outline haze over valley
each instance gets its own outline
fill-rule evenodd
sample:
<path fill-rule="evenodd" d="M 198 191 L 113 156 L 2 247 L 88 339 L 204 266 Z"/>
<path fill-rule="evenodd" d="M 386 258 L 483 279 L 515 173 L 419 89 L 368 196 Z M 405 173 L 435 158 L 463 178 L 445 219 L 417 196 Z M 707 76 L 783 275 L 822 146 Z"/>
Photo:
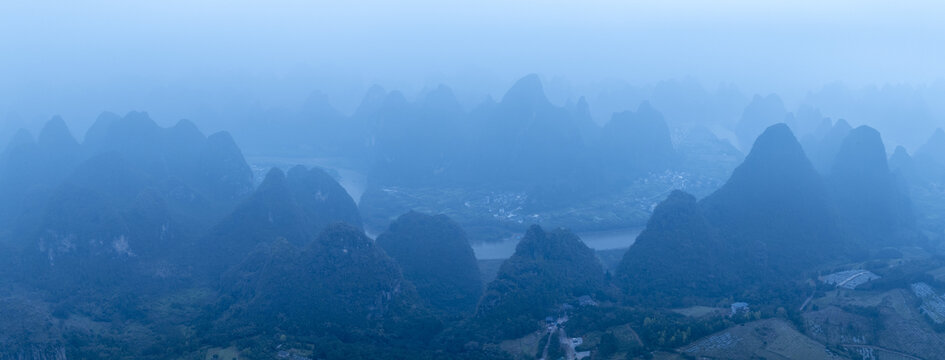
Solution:
<path fill-rule="evenodd" d="M 0 3 L 0 257 L 0 360 L 133 359 L 610 359 L 941 359 L 945 353 L 945 65 L 945 5 L 924 1 L 724 1 L 709 3 L 687 0 L 652 3 L 491 1 L 444 3 L 422 0 L 400 3 L 279 0 L 271 4 L 214 1 L 131 4 L 116 1 Z"/>

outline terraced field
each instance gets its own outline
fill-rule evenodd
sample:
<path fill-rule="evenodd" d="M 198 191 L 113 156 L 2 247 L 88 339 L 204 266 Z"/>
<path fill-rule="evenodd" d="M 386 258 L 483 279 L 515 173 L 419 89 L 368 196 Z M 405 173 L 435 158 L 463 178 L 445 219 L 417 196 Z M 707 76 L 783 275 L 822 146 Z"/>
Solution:
<path fill-rule="evenodd" d="M 825 346 L 798 332 L 788 323 L 779 319 L 765 319 L 730 328 L 697 341 L 678 350 L 687 356 L 726 359 L 845 359 L 846 357 L 832 351 Z"/>

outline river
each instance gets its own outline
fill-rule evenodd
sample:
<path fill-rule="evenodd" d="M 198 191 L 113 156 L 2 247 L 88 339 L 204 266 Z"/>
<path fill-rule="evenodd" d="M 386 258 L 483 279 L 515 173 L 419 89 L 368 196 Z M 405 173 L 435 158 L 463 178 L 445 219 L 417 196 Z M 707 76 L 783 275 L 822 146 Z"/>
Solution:
<path fill-rule="evenodd" d="M 606 250 L 626 248 L 633 244 L 637 236 L 641 233 L 643 229 L 639 227 L 626 228 L 602 231 L 582 232 L 577 234 L 586 245 L 595 250 Z M 477 258 L 480 259 L 502 259 L 510 257 L 514 252 L 520 238 L 515 237 L 500 242 L 480 243 L 472 246 Z"/>
<path fill-rule="evenodd" d="M 305 158 L 248 156 L 247 161 L 254 171 L 257 181 L 261 181 L 268 169 L 276 167 L 286 170 L 296 165 L 302 165 L 308 167 L 316 166 L 333 170 L 338 176 L 338 181 L 355 201 L 359 204 L 367 183 L 366 176 L 361 172 L 356 170 L 343 159 L 333 158 Z M 587 246 L 595 250 L 606 250 L 626 248 L 632 244 L 643 229 L 639 227 L 626 228 L 600 231 L 581 232 L 577 234 Z M 515 237 L 499 242 L 479 243 L 472 246 L 477 258 L 482 259 L 502 259 L 510 257 L 514 252 L 519 239 Z M 373 238 L 377 234 L 367 234 Z"/>

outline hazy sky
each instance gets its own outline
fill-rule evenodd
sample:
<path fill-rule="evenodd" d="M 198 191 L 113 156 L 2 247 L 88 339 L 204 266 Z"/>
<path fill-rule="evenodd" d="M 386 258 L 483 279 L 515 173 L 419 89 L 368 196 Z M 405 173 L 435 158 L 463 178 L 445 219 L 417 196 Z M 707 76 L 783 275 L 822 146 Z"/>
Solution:
<path fill-rule="evenodd" d="M 692 75 L 711 88 L 720 82 L 735 83 L 748 93 L 776 91 L 796 95 L 837 80 L 855 86 L 873 83 L 925 83 L 945 77 L 945 1 L 878 0 L 706 1 L 687 0 L 635 1 L 525 1 L 503 0 L 455 1 L 420 0 L 392 1 L 193 1 L 0 1 L 0 111 L 32 115 L 41 111 L 86 116 L 117 106 L 149 106 L 149 95 L 181 93 L 215 94 L 205 88 L 225 88 L 242 93 L 243 99 L 273 104 L 298 102 L 314 89 L 325 90 L 343 108 L 353 106 L 354 98 L 372 82 L 413 92 L 439 81 L 485 93 L 498 93 L 521 75 L 536 72 L 545 77 L 562 77 L 579 88 L 610 78 L 639 84 Z M 174 99 L 161 99 L 163 105 L 173 104 Z"/>

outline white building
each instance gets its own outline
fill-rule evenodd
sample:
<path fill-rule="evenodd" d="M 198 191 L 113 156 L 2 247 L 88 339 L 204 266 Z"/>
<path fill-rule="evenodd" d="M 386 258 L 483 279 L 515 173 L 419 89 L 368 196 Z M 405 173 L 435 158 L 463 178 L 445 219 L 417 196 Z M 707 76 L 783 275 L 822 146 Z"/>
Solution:
<path fill-rule="evenodd" d="M 744 302 L 736 302 L 731 304 L 731 311 L 730 316 L 734 316 L 741 312 L 746 312 L 750 310 L 749 308 L 749 304 Z"/>

